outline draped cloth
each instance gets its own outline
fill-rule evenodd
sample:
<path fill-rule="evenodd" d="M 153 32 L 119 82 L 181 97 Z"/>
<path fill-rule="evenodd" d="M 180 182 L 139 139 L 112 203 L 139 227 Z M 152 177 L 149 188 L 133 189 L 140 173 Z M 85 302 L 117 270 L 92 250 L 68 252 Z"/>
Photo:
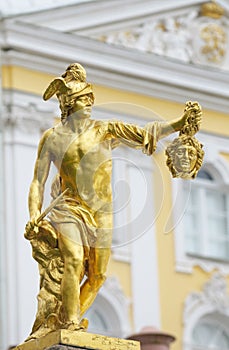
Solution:
<path fill-rule="evenodd" d="M 79 229 L 81 236 L 82 244 L 86 250 L 95 245 L 96 237 L 96 231 L 97 227 L 95 219 L 94 219 L 92 211 L 81 204 L 78 200 L 66 195 L 65 194 L 62 201 L 54 207 L 49 215 L 49 218 L 54 225 L 58 224 L 69 223 L 75 223 Z"/>
<path fill-rule="evenodd" d="M 83 135 L 88 134 L 88 139 L 87 149 L 81 161 L 79 160 L 76 182 L 77 189 L 72 192 L 71 190 L 64 195 L 63 200 L 54 207 L 49 215 L 50 222 L 55 225 L 66 223 L 75 223 L 79 229 L 83 246 L 88 249 L 96 245 L 97 233 L 103 229 L 104 230 L 108 227 L 107 234 L 111 236 L 111 227 L 105 225 L 109 220 L 109 216 L 112 216 L 112 196 L 108 189 L 110 185 L 112 169 L 111 162 L 111 149 L 122 143 L 130 147 L 137 149 L 141 149 L 145 154 L 150 156 L 155 151 L 157 142 L 160 135 L 160 123 L 157 122 L 149 123 L 143 128 L 133 124 L 124 123 L 119 121 L 100 121 L 90 120 L 91 124 L 88 124 L 86 129 L 81 131 Z M 102 209 L 104 205 L 109 208 L 109 212 L 103 214 L 106 218 L 102 224 L 98 223 L 97 216 L 98 211 L 101 219 Z M 61 191 L 59 182 L 58 186 L 52 185 L 53 192 L 59 192 L 51 194 L 55 198 Z M 82 167 L 82 177 L 79 176 Z M 80 148 L 80 141 L 76 146 Z M 74 142 L 69 147 L 74 147 Z M 60 178 L 55 180 L 60 182 Z"/>

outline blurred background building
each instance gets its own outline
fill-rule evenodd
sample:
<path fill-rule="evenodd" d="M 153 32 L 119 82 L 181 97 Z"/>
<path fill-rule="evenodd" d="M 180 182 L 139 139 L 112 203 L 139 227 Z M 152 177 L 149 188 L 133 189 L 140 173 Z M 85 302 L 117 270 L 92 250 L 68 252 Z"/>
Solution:
<path fill-rule="evenodd" d="M 53 77 L 61 75 L 70 63 L 79 62 L 87 69 L 88 81 L 93 82 L 96 98 L 92 117 L 98 119 L 119 119 L 141 125 L 154 120 L 169 120 L 182 114 L 186 100 L 199 101 L 203 110 L 203 122 L 201 131 L 197 136 L 204 145 L 205 155 L 204 165 L 195 181 L 172 179 L 166 165 L 165 148 L 175 135 L 160 142 L 154 157 L 147 157 L 139 151 L 121 147 L 113 152 L 114 229 L 112 255 L 108 271 L 108 277 L 88 315 L 90 322 L 89 331 L 125 338 L 145 327 L 153 327 L 177 337 L 172 346 L 172 350 L 229 350 L 229 137 L 229 1 L 206 2 L 199 0 L 96 0 L 92 1 L 42 0 L 9 0 L 0 4 L 1 15 L 0 48 L 1 82 L 0 101 L 0 286 L 0 349 L 4 350 L 23 341 L 29 335 L 35 316 L 39 280 L 37 264 L 32 258 L 30 245 L 23 237 L 25 225 L 28 219 L 27 198 L 32 175 L 38 142 L 43 131 L 54 124 L 59 116 L 57 100 L 42 102 L 42 93 Z M 49 191 L 45 195 L 45 205 L 49 204 Z"/>

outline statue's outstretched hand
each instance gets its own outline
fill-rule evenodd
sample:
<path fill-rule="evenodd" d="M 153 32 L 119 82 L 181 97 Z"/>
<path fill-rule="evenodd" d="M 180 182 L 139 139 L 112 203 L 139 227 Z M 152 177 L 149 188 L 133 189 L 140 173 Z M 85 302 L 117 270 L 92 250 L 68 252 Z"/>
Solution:
<path fill-rule="evenodd" d="M 181 117 L 182 121 L 181 124 L 183 125 L 180 130 L 180 135 L 186 134 L 184 135 L 192 136 L 196 134 L 199 130 L 202 119 L 202 111 L 200 106 L 198 102 L 194 102 L 188 101 L 190 102 L 186 102 L 186 106 L 182 118 Z"/>

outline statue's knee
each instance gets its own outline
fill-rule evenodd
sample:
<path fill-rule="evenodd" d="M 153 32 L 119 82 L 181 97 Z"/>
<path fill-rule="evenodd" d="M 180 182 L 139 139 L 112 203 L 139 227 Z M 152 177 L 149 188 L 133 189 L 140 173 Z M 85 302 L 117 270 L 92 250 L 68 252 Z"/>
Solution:
<path fill-rule="evenodd" d="M 83 266 L 83 259 L 80 258 L 82 257 L 75 257 L 71 256 L 73 257 L 67 257 L 69 258 L 65 259 L 65 269 L 72 273 L 76 271 L 81 270 Z"/>
<path fill-rule="evenodd" d="M 92 284 L 93 288 L 98 289 L 102 286 L 106 279 L 106 276 L 104 274 L 100 274 L 98 275 L 94 275 L 92 279 L 93 279 Z"/>

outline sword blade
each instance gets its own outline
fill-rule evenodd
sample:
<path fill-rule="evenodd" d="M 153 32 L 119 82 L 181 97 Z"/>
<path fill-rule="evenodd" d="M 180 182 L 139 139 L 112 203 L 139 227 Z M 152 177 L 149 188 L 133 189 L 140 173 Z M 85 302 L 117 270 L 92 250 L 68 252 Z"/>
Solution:
<path fill-rule="evenodd" d="M 37 224 L 44 219 L 47 214 L 58 204 L 63 197 L 64 195 L 68 190 L 68 188 L 64 190 L 59 196 L 54 199 L 46 209 L 42 212 L 38 218 L 37 217 L 36 224 Z"/>

